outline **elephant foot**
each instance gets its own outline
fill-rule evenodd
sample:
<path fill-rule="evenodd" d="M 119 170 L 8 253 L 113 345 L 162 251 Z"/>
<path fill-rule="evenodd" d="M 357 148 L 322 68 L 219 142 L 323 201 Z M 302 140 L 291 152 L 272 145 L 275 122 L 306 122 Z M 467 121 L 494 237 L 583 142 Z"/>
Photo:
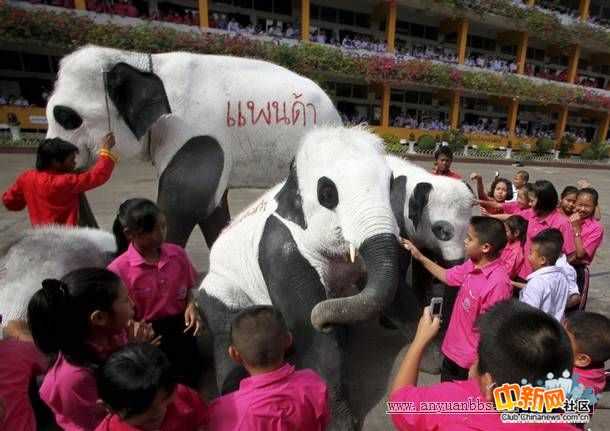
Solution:
<path fill-rule="evenodd" d="M 420 364 L 419 370 L 426 373 L 435 375 L 439 375 L 441 371 L 441 367 L 443 358 L 440 348 L 440 340 L 438 339 L 432 342 L 427 348 Z"/>

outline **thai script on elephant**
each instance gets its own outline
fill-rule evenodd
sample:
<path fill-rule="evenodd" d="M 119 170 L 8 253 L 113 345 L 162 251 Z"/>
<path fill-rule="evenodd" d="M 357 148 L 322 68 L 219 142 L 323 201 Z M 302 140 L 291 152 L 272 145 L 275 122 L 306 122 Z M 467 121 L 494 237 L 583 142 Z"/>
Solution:
<path fill-rule="evenodd" d="M 299 126 L 307 127 L 308 123 L 311 125 L 317 125 L 317 110 L 313 103 L 307 103 L 301 99 L 303 94 L 292 93 L 294 99 L 287 101 L 281 101 L 273 100 L 258 104 L 252 100 L 232 102 L 227 100 L 226 123 L 227 127 L 242 127 L 259 124 L 274 125 Z"/>

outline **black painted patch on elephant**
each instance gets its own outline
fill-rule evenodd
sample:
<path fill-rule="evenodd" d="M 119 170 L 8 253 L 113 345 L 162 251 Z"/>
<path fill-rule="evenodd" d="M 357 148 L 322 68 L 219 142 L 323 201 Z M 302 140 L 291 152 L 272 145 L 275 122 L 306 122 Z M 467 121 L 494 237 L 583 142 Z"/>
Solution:
<path fill-rule="evenodd" d="M 220 180 L 224 165 L 224 153 L 217 140 L 209 136 L 198 136 L 192 138 L 177 152 L 161 175 L 159 182 L 158 205 L 168 218 L 168 239 L 179 244 L 185 243 L 196 224 L 202 222 L 215 211 L 214 199 Z"/>
<path fill-rule="evenodd" d="M 298 178 L 294 158 L 291 163 L 289 176 L 286 180 L 284 185 L 280 191 L 276 194 L 275 198 L 278 204 L 276 212 L 284 218 L 293 222 L 306 229 L 307 225 L 302 207 L 302 200 L 298 184 Z"/>
<path fill-rule="evenodd" d="M 172 113 L 163 82 L 156 74 L 139 70 L 123 62 L 116 64 L 111 70 L 107 72 L 106 89 L 110 98 L 136 138 L 140 139 L 148 130 L 162 115 Z"/>
<path fill-rule="evenodd" d="M 80 115 L 73 109 L 69 107 L 61 105 L 56 105 L 53 109 L 53 115 L 55 119 L 64 129 L 68 130 L 72 130 L 76 129 L 81 126 L 83 121 Z"/>
<path fill-rule="evenodd" d="M 400 231 L 400 236 L 406 237 L 406 229 L 404 216 L 404 212 L 406 197 L 406 184 L 407 180 L 406 176 L 402 175 L 393 179 L 391 184 L 390 197 L 391 207 Z"/>
<path fill-rule="evenodd" d="M 417 184 L 414 189 L 412 194 L 409 200 L 409 218 L 412 222 L 415 230 L 416 230 L 422 219 L 424 209 L 428 203 L 428 198 L 431 191 L 433 187 L 430 183 L 424 182 Z"/>

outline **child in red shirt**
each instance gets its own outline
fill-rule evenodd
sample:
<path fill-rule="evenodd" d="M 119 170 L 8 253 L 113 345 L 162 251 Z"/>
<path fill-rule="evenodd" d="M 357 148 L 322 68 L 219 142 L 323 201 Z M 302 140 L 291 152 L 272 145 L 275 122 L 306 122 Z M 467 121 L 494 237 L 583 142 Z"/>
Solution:
<path fill-rule="evenodd" d="M 506 229 L 507 239 L 507 243 L 502 252 L 500 258 L 505 265 L 510 279 L 514 280 L 519 273 L 524 260 L 523 247 L 525 243 L 527 230 L 527 221 L 522 216 L 514 215 L 508 218 L 504 223 Z"/>
<path fill-rule="evenodd" d="M 136 198 L 125 201 L 121 206 L 113 227 L 120 255 L 107 267 L 121 278 L 135 304 L 136 319 L 151 323 L 156 333 L 161 336 L 161 348 L 175 367 L 181 382 L 194 388 L 198 387 L 201 369 L 195 335 L 199 333 L 201 321 L 194 299 L 193 293 L 198 276 L 184 249 L 179 246 L 165 242 L 166 228 L 165 218 L 155 203 L 147 199 Z"/>
<path fill-rule="evenodd" d="M 169 361 L 163 352 L 150 344 L 131 344 L 112 354 L 97 374 L 97 384 L 99 396 L 110 412 L 97 427 L 95 431 L 203 431 L 207 421 L 207 407 L 195 391 L 177 383 Z"/>
<path fill-rule="evenodd" d="M 604 363 L 610 358 L 610 319 L 598 313 L 579 311 L 566 315 L 563 324 L 570 338 L 574 356 L 574 374 L 578 382 L 592 389 L 596 395 L 604 391 L 606 384 L 606 379 Z"/>
<path fill-rule="evenodd" d="M 44 140 L 38 147 L 36 165 L 36 169 L 27 171 L 20 175 L 12 186 L 3 194 L 2 199 L 4 206 L 10 211 L 20 211 L 27 207 L 32 226 L 52 224 L 71 225 L 78 225 L 80 194 L 106 183 L 111 175 L 117 159 L 110 151 L 115 144 L 114 137 L 111 133 L 104 137 L 98 159 L 91 169 L 82 173 L 73 173 L 76 163 L 75 158 L 79 148 L 58 138 Z"/>
<path fill-rule="evenodd" d="M 504 423 L 494 405 L 493 389 L 504 384 L 521 384 L 523 379 L 529 382 L 545 381 L 549 373 L 560 377 L 565 370 L 571 370 L 572 354 L 568 337 L 557 320 L 543 312 L 519 301 L 503 301 L 495 305 L 478 319 L 477 326 L 480 336 L 477 352 L 478 359 L 470 369 L 468 380 L 441 383 L 423 387 L 417 387 L 419 366 L 426 347 L 438 332 L 440 325 L 439 317 L 432 318 L 429 307 L 425 308 L 415 336 L 404 358 L 390 390 L 389 407 L 397 403 L 409 403 L 409 413 L 391 413 L 391 420 L 397 430 L 412 431 L 476 431 L 480 430 L 561 431 L 578 430 L 575 426 L 563 423 Z M 456 413 L 454 405 L 470 405 L 473 411 Z"/>

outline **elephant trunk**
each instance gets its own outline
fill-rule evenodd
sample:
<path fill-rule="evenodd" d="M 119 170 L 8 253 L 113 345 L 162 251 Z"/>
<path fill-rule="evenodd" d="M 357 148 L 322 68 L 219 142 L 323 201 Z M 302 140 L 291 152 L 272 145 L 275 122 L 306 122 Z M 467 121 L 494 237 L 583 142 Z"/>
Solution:
<path fill-rule="evenodd" d="M 398 266 L 399 246 L 395 236 L 390 233 L 380 233 L 367 238 L 362 244 L 359 250 L 367 269 L 367 283 L 365 287 L 359 294 L 349 297 L 324 300 L 316 305 L 311 312 L 311 323 L 317 330 L 327 332 L 333 325 L 350 323 L 367 320 L 376 317 L 393 299 L 397 288 L 399 275 Z"/>

